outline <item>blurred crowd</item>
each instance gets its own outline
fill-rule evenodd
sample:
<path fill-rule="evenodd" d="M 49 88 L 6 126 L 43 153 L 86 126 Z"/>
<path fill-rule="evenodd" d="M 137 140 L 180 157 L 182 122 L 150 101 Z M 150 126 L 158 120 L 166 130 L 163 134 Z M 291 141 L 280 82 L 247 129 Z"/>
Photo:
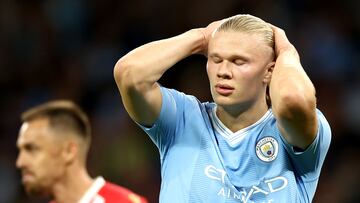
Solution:
<path fill-rule="evenodd" d="M 318 107 L 326 116 L 332 128 L 332 144 L 324 164 L 314 202 L 319 203 L 347 203 L 360 202 L 360 106 L 360 1 L 346 0 L 335 3 L 331 1 L 259 0 L 121 0 L 0 0 L 0 88 L 1 92 L 0 109 L 0 203 L 46 202 L 46 199 L 28 199 L 21 186 L 20 174 L 15 167 L 15 160 L 17 155 L 16 140 L 20 124 L 20 113 L 30 107 L 52 99 L 70 99 L 81 105 L 90 116 L 93 129 L 93 139 L 88 164 L 91 176 L 101 175 L 114 182 L 127 187 L 145 196 L 152 202 L 157 202 L 160 188 L 160 164 L 157 149 L 145 133 L 132 122 L 124 109 L 113 78 L 113 67 L 118 59 L 132 49 L 145 43 L 155 40 L 173 36 L 195 27 L 203 27 L 213 21 L 241 13 L 248 13 L 259 17 L 284 29 L 299 52 L 303 66 L 317 88 Z M 192 56 L 171 68 L 160 81 L 162 85 L 178 89 L 187 93 L 195 95 L 202 101 L 211 100 L 205 68 L 206 59 L 202 56 Z"/>

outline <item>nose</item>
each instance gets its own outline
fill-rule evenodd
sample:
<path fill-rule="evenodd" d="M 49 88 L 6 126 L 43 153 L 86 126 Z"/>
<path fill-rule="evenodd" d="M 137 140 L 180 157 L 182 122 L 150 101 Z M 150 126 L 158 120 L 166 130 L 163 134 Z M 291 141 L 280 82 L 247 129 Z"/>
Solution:
<path fill-rule="evenodd" d="M 22 152 L 19 152 L 19 153 L 16 160 L 16 168 L 20 169 L 24 167 L 24 156 Z"/>
<path fill-rule="evenodd" d="M 232 78 L 232 74 L 230 66 L 230 63 L 228 61 L 224 60 L 221 64 L 219 64 L 217 75 L 220 78 L 228 79 Z"/>

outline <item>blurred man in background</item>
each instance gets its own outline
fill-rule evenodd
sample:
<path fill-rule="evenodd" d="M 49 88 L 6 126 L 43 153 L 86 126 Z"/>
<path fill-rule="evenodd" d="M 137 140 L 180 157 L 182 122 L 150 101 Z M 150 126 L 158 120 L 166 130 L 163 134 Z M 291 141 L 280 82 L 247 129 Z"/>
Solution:
<path fill-rule="evenodd" d="M 84 203 L 146 203 L 146 199 L 138 195 L 123 187 L 105 181 L 103 177 L 98 177 L 94 179 L 90 177 L 86 168 L 86 162 L 91 140 L 91 130 L 89 120 L 86 114 L 75 104 L 70 101 L 58 100 L 60 101 L 52 101 L 32 108 L 22 114 L 22 124 L 17 142 L 19 153 L 16 163 L 17 168 L 21 169 L 22 175 L 22 182 L 28 195 L 38 195 L 52 198 L 52 203 L 73 203 L 77 202 Z"/>
<path fill-rule="evenodd" d="M 132 119 L 138 123 L 158 147 L 160 153 L 162 182 L 159 202 L 212 202 L 216 203 L 227 202 L 252 202 L 257 203 L 284 202 L 288 203 L 311 202 L 314 195 L 321 168 L 330 144 L 331 134 L 329 125 L 322 113 L 316 107 L 315 88 L 302 67 L 297 51 L 287 38 L 284 31 L 250 15 L 239 15 L 209 24 L 206 28 L 193 29 L 174 37 L 149 43 L 133 50 L 119 60 L 114 71 L 116 81 L 125 107 Z M 193 96 L 160 86 L 158 81 L 168 69 L 181 60 L 191 55 L 200 53 L 207 56 L 207 72 L 210 84 L 210 89 L 214 102 L 206 102 L 202 103 Z M 197 88 L 195 81 L 187 81 Z"/>

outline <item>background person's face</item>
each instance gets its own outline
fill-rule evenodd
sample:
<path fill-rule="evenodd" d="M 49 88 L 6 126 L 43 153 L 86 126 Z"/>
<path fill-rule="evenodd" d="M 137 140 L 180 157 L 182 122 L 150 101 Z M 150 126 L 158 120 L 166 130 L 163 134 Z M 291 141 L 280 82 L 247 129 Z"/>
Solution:
<path fill-rule="evenodd" d="M 273 49 L 265 44 L 261 39 L 259 35 L 249 34 L 231 31 L 224 32 L 217 32 L 210 40 L 208 50 L 207 71 L 210 83 L 212 97 L 217 104 L 223 106 L 232 106 L 252 104 L 260 99 L 264 99 L 266 83 L 264 81 L 264 77 L 268 72 L 266 67 L 272 60 L 272 53 Z"/>
<path fill-rule="evenodd" d="M 61 155 L 62 143 L 61 141 L 48 126 L 48 119 L 44 118 L 36 119 L 32 121 L 24 123 L 21 128 L 17 142 L 17 146 L 19 150 L 19 154 L 17 158 L 16 165 L 22 172 L 22 182 L 27 193 L 33 195 L 48 195 L 53 185 L 61 178 L 64 172 L 64 163 Z"/>

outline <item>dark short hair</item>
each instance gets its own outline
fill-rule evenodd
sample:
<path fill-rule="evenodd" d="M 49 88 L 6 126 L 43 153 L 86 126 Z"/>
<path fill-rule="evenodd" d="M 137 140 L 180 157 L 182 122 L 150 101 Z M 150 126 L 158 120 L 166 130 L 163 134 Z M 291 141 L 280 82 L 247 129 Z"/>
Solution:
<path fill-rule="evenodd" d="M 22 122 L 26 122 L 31 121 L 35 119 L 42 118 L 48 118 L 50 127 L 57 129 L 63 130 L 64 129 L 73 131 L 87 142 L 91 140 L 91 129 L 89 119 L 85 112 L 77 105 L 71 101 L 65 100 L 57 100 L 53 101 L 47 102 L 37 106 L 33 107 L 26 111 L 22 113 L 21 118 Z"/>

